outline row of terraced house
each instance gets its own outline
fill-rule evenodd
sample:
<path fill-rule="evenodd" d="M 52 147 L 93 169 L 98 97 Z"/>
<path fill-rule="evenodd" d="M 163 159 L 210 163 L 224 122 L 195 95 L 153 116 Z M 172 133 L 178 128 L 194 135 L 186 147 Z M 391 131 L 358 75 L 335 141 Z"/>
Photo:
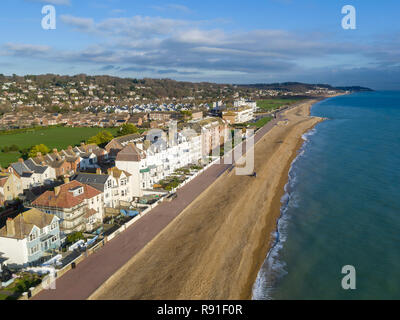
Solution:
<path fill-rule="evenodd" d="M 222 144 L 228 137 L 230 131 L 226 122 L 220 118 L 208 118 L 177 125 L 173 123 L 168 133 L 160 129 L 148 131 L 146 135 L 134 134 L 113 139 L 103 149 L 96 145 L 82 145 L 59 151 L 55 149 L 49 154 L 43 155 L 39 154 L 35 157 L 13 163 L 0 174 L 0 198 L 5 202 L 19 197 L 26 198 L 27 193 L 34 197 L 25 203 L 31 209 L 13 218 L 9 218 L 4 226 L 0 226 L 0 251 L 9 259 L 8 263 L 23 265 L 31 263 L 47 250 L 56 248 L 65 236 L 76 231 L 93 231 L 103 223 L 106 208 L 118 208 L 121 202 L 129 203 L 153 190 L 155 184 L 178 169 L 191 164 L 199 164 L 203 159 L 208 158 L 211 151 Z M 24 253 L 13 253 L 22 242 L 27 244 L 23 246 Z M 42 189 L 36 196 L 33 190 Z M 37 239 L 44 242 L 37 245 Z"/>

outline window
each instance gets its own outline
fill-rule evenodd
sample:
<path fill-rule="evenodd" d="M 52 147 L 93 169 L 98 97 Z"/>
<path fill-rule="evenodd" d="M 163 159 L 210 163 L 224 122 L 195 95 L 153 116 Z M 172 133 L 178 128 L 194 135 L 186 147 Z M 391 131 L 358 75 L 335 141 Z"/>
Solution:
<path fill-rule="evenodd" d="M 36 239 L 37 238 L 37 234 L 35 230 L 34 232 L 30 234 L 29 239 L 29 241 L 32 241 Z"/>
<path fill-rule="evenodd" d="M 29 249 L 30 256 L 31 255 L 32 255 L 36 254 L 39 250 L 40 246 L 39 248 L 39 244 L 37 244 L 37 245 Z"/>

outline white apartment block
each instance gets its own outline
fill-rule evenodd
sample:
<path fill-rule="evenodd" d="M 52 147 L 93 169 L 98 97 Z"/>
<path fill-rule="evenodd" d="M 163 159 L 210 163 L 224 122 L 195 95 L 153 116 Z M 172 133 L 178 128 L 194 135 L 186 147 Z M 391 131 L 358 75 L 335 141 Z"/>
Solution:
<path fill-rule="evenodd" d="M 108 169 L 107 174 L 102 174 L 99 168 L 96 174 L 84 173 L 77 173 L 72 179 L 77 181 L 83 184 L 89 185 L 102 192 L 104 201 L 104 206 L 110 208 L 115 208 L 119 207 L 121 201 L 127 202 L 131 202 L 133 198 L 132 192 L 134 187 L 133 182 L 132 175 L 125 171 L 117 169 L 116 167 Z"/>
<path fill-rule="evenodd" d="M 115 164 L 118 169 L 123 170 L 132 175 L 133 182 L 133 197 L 141 197 L 146 189 L 152 189 L 155 184 L 167 176 L 172 174 L 175 170 L 190 164 L 196 164 L 201 158 L 201 136 L 186 136 L 179 131 L 173 141 L 167 141 L 163 139 L 148 141 L 144 143 L 128 144 L 123 150 L 118 153 Z"/>
<path fill-rule="evenodd" d="M 250 107 L 244 106 L 246 107 L 240 107 L 229 110 L 223 112 L 223 118 L 232 124 L 235 124 L 248 122 L 254 119 L 254 112 L 252 108 Z"/>
<path fill-rule="evenodd" d="M 239 108 L 237 107 L 247 106 L 252 108 L 254 113 L 256 110 L 257 112 L 257 103 L 256 101 L 248 100 L 241 98 L 242 99 L 235 100 L 234 103 L 234 107 Z"/>

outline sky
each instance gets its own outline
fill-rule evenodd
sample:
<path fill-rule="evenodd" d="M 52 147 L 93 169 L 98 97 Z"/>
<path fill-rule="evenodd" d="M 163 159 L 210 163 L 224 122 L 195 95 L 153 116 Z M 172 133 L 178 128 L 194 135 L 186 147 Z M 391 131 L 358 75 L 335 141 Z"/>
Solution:
<path fill-rule="evenodd" d="M 241 84 L 295 81 L 311 83 L 326 83 L 338 86 L 357 85 L 386 90 L 400 90 L 400 1 L 396 0 L 240 0 L 157 1 L 146 0 L 2 0 L 0 15 L 0 73 L 8 75 L 43 74 L 50 73 L 70 75 L 84 73 L 94 75 L 108 74 L 121 77 L 140 78 L 167 78 L 186 81 L 204 81 Z M 52 5 L 56 12 L 56 29 L 42 29 L 42 7 Z M 344 5 L 352 5 L 356 10 L 356 29 L 342 29 L 342 19 L 346 16 L 341 12 Z"/>

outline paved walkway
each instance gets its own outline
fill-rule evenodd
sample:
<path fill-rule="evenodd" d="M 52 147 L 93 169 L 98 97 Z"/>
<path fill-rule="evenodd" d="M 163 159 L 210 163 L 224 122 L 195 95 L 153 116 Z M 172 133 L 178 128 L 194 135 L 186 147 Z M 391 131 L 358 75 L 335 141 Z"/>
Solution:
<path fill-rule="evenodd" d="M 206 189 L 225 171 L 232 166 L 228 164 L 215 164 L 177 191 L 178 197 L 171 202 L 163 202 L 152 210 L 115 238 L 105 244 L 104 247 L 89 256 L 77 265 L 76 269 L 70 270 L 56 281 L 56 290 L 44 290 L 34 297 L 33 300 L 81 300 L 86 299 L 112 275 L 121 267 L 125 264 L 159 233 L 194 200 Z M 255 142 L 259 141 L 277 122 L 277 119 L 273 119 L 257 132 L 255 138 Z"/>

